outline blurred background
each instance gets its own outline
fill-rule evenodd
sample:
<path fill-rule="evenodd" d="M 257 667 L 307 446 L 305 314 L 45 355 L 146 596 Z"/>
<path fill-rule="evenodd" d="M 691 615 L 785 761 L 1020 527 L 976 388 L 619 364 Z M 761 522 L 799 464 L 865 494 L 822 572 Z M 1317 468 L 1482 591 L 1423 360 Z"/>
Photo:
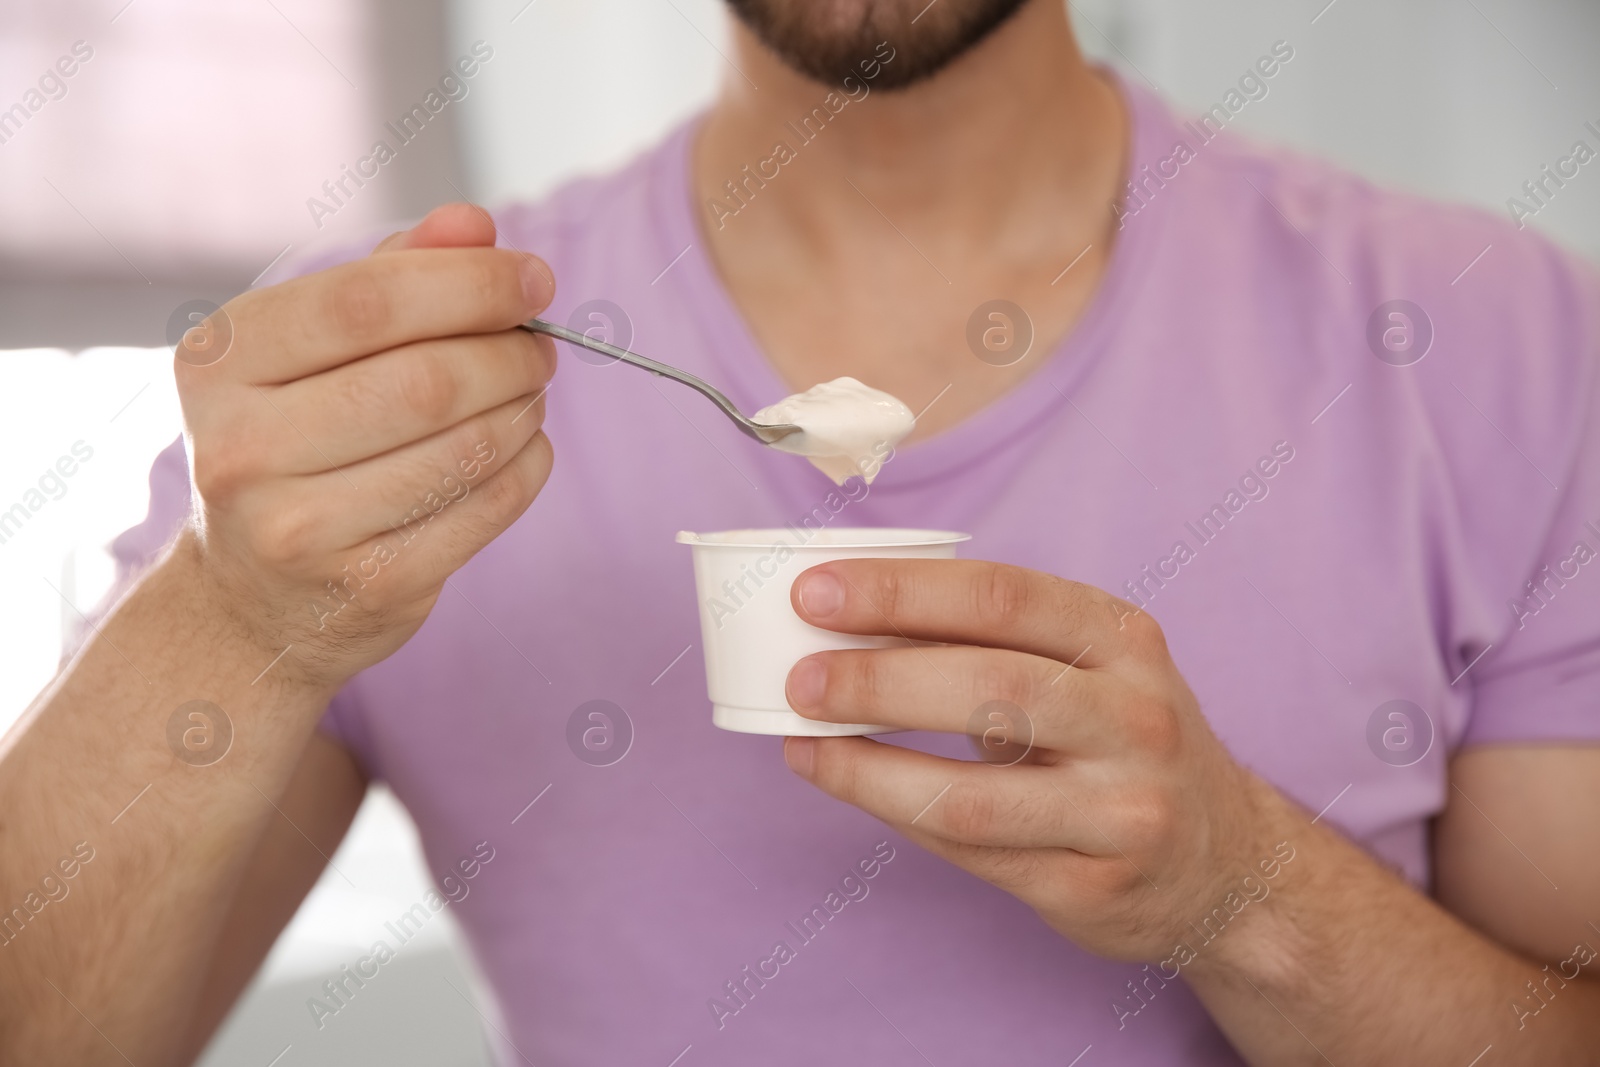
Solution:
<path fill-rule="evenodd" d="M 720 0 L 5 0 L 0 7 L 0 597 L 0 730 L 8 727 L 55 672 L 64 636 L 105 593 L 112 578 L 107 542 L 144 516 L 148 464 L 181 430 L 170 370 L 169 323 L 189 300 L 225 301 L 280 260 L 461 198 L 493 204 L 539 195 L 566 178 L 619 164 L 705 104 L 729 70 Z M 1498 211 L 1580 140 L 1600 151 L 1600 4 L 1585 0 L 1080 0 L 1070 6 L 1087 50 L 1195 114 L 1211 106 L 1274 41 L 1288 41 L 1296 56 L 1229 128 L 1328 157 L 1380 182 Z M 343 847 L 203 1061 L 209 1067 L 355 1063 L 483 1065 L 491 1008 L 445 910 L 366 993 L 319 1030 L 305 1002 L 342 965 L 365 953 L 387 922 L 420 900 L 429 883 L 408 817 L 385 791 L 374 790 Z M 1528 222 L 1569 247 L 1600 260 L 1600 161 L 1583 168 Z M 479 70 L 363 186 L 327 189 L 412 109 L 459 58 L 477 57 Z M 87 452 L 74 475 L 30 495 L 60 456 Z"/>

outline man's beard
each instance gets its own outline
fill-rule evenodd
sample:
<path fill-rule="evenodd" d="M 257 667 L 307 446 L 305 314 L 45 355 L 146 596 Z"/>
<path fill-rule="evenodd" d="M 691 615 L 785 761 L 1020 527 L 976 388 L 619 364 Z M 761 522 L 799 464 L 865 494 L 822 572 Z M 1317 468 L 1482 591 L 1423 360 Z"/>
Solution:
<path fill-rule="evenodd" d="M 824 84 L 838 84 L 846 75 L 862 76 L 861 62 L 874 59 L 874 49 L 886 41 L 894 51 L 893 62 L 879 65 L 873 88 L 899 89 L 932 76 L 985 38 L 1027 0 L 892 0 L 726 0 L 735 14 L 764 44 L 796 71 Z"/>

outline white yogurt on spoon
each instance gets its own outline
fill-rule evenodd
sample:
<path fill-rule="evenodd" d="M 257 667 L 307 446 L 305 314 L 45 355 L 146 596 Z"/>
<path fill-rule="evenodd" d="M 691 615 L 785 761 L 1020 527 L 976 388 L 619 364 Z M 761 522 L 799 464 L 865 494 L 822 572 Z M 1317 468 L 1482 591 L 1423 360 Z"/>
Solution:
<path fill-rule="evenodd" d="M 849 477 L 860 475 L 870 485 L 894 446 L 911 432 L 915 419 L 910 409 L 896 397 L 867 386 L 852 377 L 841 377 L 788 397 L 755 413 L 751 421 L 765 425 L 794 424 L 802 429 L 772 443 L 773 448 L 806 457 L 836 484 L 842 485 Z"/>

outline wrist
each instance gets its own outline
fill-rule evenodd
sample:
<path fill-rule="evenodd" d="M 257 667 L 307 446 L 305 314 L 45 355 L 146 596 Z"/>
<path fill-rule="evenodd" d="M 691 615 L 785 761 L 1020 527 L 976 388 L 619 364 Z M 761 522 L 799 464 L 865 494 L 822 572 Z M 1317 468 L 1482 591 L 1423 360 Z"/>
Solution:
<path fill-rule="evenodd" d="M 1183 938 L 1192 955 L 1182 971 L 1194 982 L 1215 982 L 1281 989 L 1299 985 L 1314 966 L 1315 942 L 1310 933 L 1315 927 L 1307 915 L 1325 831 L 1313 825 L 1303 813 L 1271 785 L 1243 770 L 1240 842 L 1228 852 L 1232 859 L 1219 873 L 1211 899 L 1197 900 L 1182 926 Z"/>
<path fill-rule="evenodd" d="M 149 597 L 173 623 L 174 639 L 189 643 L 218 667 L 243 678 L 244 683 L 293 698 L 325 703 L 347 679 L 347 675 L 328 670 L 327 658 L 319 656 L 310 670 L 287 626 L 273 627 L 270 620 L 284 617 L 244 582 L 229 578 L 204 551 L 193 528 L 184 527 L 166 554 L 155 564 L 140 586 L 140 593 Z"/>

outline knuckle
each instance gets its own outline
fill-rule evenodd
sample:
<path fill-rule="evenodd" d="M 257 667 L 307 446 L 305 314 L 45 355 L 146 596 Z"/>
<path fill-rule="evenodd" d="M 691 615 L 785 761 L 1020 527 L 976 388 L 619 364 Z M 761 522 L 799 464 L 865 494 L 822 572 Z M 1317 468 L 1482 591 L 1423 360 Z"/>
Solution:
<path fill-rule="evenodd" d="M 844 669 L 839 672 L 838 692 L 828 694 L 830 704 L 838 704 L 850 709 L 875 709 L 883 707 L 891 697 L 893 685 L 887 657 L 869 650 L 842 657 Z M 829 670 L 830 688 L 834 672 Z"/>
<path fill-rule="evenodd" d="M 203 500 L 211 504 L 225 504 L 232 501 L 250 481 L 255 471 L 253 451 L 229 440 L 223 440 L 196 446 L 191 461 L 194 488 Z"/>
<path fill-rule="evenodd" d="M 1174 756 L 1181 745 L 1182 731 L 1176 714 L 1165 702 L 1151 698 L 1142 698 L 1129 702 L 1122 722 L 1129 741 L 1138 752 L 1163 760 Z"/>
<path fill-rule="evenodd" d="M 485 498 L 485 506 L 489 513 L 497 518 L 502 518 L 519 510 L 531 497 L 526 477 L 517 464 L 506 464 L 480 488 Z"/>
<path fill-rule="evenodd" d="M 287 564 L 303 559 L 311 552 L 317 533 L 324 524 L 324 520 L 302 504 L 275 507 L 259 522 L 255 539 L 256 554 L 263 559 L 274 564 Z"/>
<path fill-rule="evenodd" d="M 459 263 L 458 282 L 481 326 L 496 328 L 504 328 L 523 318 L 526 308 L 518 266 L 521 255 L 508 249 L 486 248 L 467 250 Z"/>
<path fill-rule="evenodd" d="M 825 739 L 818 739 L 814 749 L 814 768 L 816 781 L 831 795 L 848 801 L 860 795 L 861 777 L 861 766 L 850 746 L 825 743 Z"/>
<path fill-rule="evenodd" d="M 987 841 L 995 828 L 997 812 L 993 795 L 981 786 L 965 785 L 951 790 L 944 799 L 943 822 L 949 834 L 959 840 L 976 843 Z"/>
<path fill-rule="evenodd" d="M 867 607 L 871 614 L 884 616 L 892 620 L 904 618 L 907 612 L 911 610 L 914 597 L 913 586 L 914 580 L 903 568 L 892 566 L 875 568 L 870 572 L 876 577 L 869 588 L 873 603 Z"/>
<path fill-rule="evenodd" d="M 328 319 L 342 336 L 359 345 L 377 338 L 389 320 L 391 305 L 385 279 L 377 273 L 372 263 L 363 263 L 360 269 L 331 276 L 324 300 Z"/>
<path fill-rule="evenodd" d="M 1085 866 L 1080 875 L 1082 889 L 1093 897 L 1103 900 L 1121 899 L 1145 885 L 1144 878 L 1126 856 L 1113 854 L 1109 856 L 1101 856 Z"/>
<path fill-rule="evenodd" d="M 520 286 L 513 256 L 505 254 L 494 254 L 495 250 L 490 254 L 470 257 L 462 269 L 462 283 L 480 310 L 497 319 L 510 308 L 520 305 Z"/>
<path fill-rule="evenodd" d="M 452 456 L 464 456 L 487 445 L 497 455 L 502 442 L 502 436 L 498 431 L 490 412 L 480 412 L 448 429 L 442 436 Z"/>
<path fill-rule="evenodd" d="M 1175 820 L 1176 807 L 1171 797 L 1164 791 L 1157 789 L 1129 790 L 1124 796 L 1116 819 L 1118 844 L 1131 855 L 1148 855 L 1165 839 Z"/>
<path fill-rule="evenodd" d="M 999 657 L 985 654 L 976 670 L 978 689 L 975 695 L 985 700 L 999 700 L 1011 703 L 1023 709 L 1032 707 L 1035 701 L 1035 678 L 1012 657 Z"/>
<path fill-rule="evenodd" d="M 526 300 L 521 279 L 521 266 L 526 256 L 522 253 L 504 249 L 494 249 L 494 254 L 487 264 L 482 281 L 483 288 L 496 309 L 514 317 L 520 316 L 526 309 Z"/>
<path fill-rule="evenodd" d="M 1144 611 L 1124 615 L 1119 624 L 1123 630 L 1125 640 L 1134 654 L 1143 657 L 1164 653 L 1167 648 L 1164 633 L 1160 625 L 1152 615 Z"/>
<path fill-rule="evenodd" d="M 405 410 L 433 424 L 447 420 L 454 412 L 461 393 L 461 386 L 451 361 L 431 352 L 418 354 L 397 370 L 394 388 Z"/>
<path fill-rule="evenodd" d="M 480 414 L 450 431 L 445 463 L 454 470 L 460 470 L 472 485 L 487 485 L 491 477 L 512 461 L 521 442 L 514 439 L 507 442 L 507 435 L 495 430 L 488 414 Z"/>
<path fill-rule="evenodd" d="M 979 601 L 974 607 L 977 617 L 990 626 L 997 628 L 1013 628 L 1028 615 L 1034 595 L 1028 573 L 1016 568 L 998 564 L 989 564 L 974 587 Z"/>
<path fill-rule="evenodd" d="M 498 522 L 510 521 L 523 512 L 531 503 L 541 489 L 549 469 L 547 444 L 539 440 L 541 434 L 524 449 L 534 449 L 532 456 L 521 455 L 509 461 L 483 485 L 488 510 Z"/>
<path fill-rule="evenodd" d="M 446 436 L 449 461 L 451 467 L 471 456 L 479 459 L 479 471 L 494 471 L 506 461 L 504 434 L 497 431 L 488 413 L 482 413 L 450 430 Z"/>

